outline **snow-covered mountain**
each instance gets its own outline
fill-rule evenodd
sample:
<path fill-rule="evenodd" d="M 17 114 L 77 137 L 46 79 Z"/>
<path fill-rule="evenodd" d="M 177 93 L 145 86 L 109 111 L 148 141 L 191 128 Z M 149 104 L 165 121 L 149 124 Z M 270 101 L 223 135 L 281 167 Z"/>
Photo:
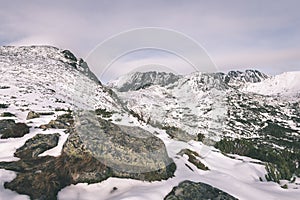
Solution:
<path fill-rule="evenodd" d="M 188 75 L 178 75 L 160 72 L 139 72 L 128 74 L 110 83 L 106 86 L 101 84 L 82 59 L 76 58 L 70 51 L 48 46 L 31 46 L 29 47 L 0 47 L 0 195 L 0 199 L 119 199 L 175 199 L 188 198 L 197 199 L 197 196 L 188 196 L 203 192 L 202 199 L 224 198 L 229 199 L 297 199 L 300 194 L 299 165 L 300 111 L 299 92 L 299 72 L 291 72 L 273 77 L 268 76 L 256 70 L 234 71 L 227 73 L 195 73 Z"/>
<path fill-rule="evenodd" d="M 268 76 L 256 70 L 246 70 L 245 72 L 213 73 L 196 73 L 178 77 L 178 81 L 163 86 L 159 84 L 151 83 L 146 87 L 138 89 L 132 88 L 125 92 L 118 89 L 123 87 L 116 82 L 110 86 L 119 85 L 114 90 L 127 107 L 138 116 L 140 120 L 159 128 L 165 129 L 167 134 L 171 137 L 181 141 L 200 140 L 205 144 L 216 146 L 224 152 L 249 156 L 272 164 L 267 168 L 268 174 L 267 180 L 279 181 L 281 179 L 290 179 L 294 176 L 299 176 L 299 152 L 300 127 L 299 84 L 296 77 L 300 78 L 299 72 L 291 72 L 273 77 Z M 131 85 L 132 76 L 143 76 L 140 74 L 120 78 L 124 84 Z M 290 169 L 287 165 L 294 166 Z M 281 84 L 275 84 L 280 80 Z M 277 152 L 273 156 L 271 152 Z"/>
<path fill-rule="evenodd" d="M 277 112 L 281 112 L 282 116 L 276 116 L 276 120 L 281 120 L 286 122 L 287 126 L 296 126 L 294 121 L 290 120 L 292 115 L 288 116 L 293 110 L 289 104 L 298 99 L 290 98 L 290 102 L 286 102 L 285 99 L 278 98 L 274 96 L 265 96 L 266 92 L 254 92 L 254 88 L 260 88 L 267 91 L 269 87 L 273 87 L 277 84 L 269 84 L 287 75 L 279 75 L 275 77 L 270 77 L 256 70 L 246 70 L 245 72 L 231 71 L 227 74 L 221 73 L 199 73 L 199 72 L 184 76 L 177 76 L 178 80 L 162 86 L 159 81 L 155 80 L 149 84 L 149 79 L 146 80 L 148 87 L 143 88 L 129 87 L 136 84 L 136 80 L 142 80 L 142 77 L 148 77 L 155 72 L 130 74 L 120 78 L 109 85 L 116 90 L 118 96 L 122 99 L 129 109 L 140 115 L 144 120 L 151 124 L 179 128 L 192 135 L 200 133 L 204 134 L 210 139 L 219 140 L 225 135 L 236 137 L 243 135 L 249 137 L 256 137 L 256 131 L 260 128 L 260 124 L 268 120 L 275 120 L 271 112 L 262 113 L 259 116 L 247 106 L 261 108 L 266 104 L 277 108 Z M 289 77 L 286 77 L 288 84 L 277 85 L 277 91 L 286 91 L 281 94 L 286 95 L 296 91 L 300 87 L 296 87 L 298 81 L 293 81 L 297 75 L 300 79 L 299 73 L 295 72 L 291 72 Z M 244 119 L 246 120 L 250 118 L 259 120 L 258 124 L 249 124 L 237 123 L 237 119 Z M 124 92 L 119 88 L 123 88 L 122 84 L 127 85 L 128 91 Z M 163 78 L 167 74 L 161 73 L 159 76 Z M 239 112 L 234 112 L 234 110 L 239 110 Z M 256 103 L 256 105 L 250 105 Z"/>
<path fill-rule="evenodd" d="M 89 69 L 86 63 L 81 59 L 77 59 L 69 50 L 61 50 L 57 48 L 48 46 L 15 47 L 10 46 L 6 47 L 0 47 L 0 71 L 1 75 L 0 80 L 1 94 L 3 98 L 1 98 L 1 103 L 6 104 L 17 110 L 23 108 L 24 105 L 34 110 L 48 110 L 52 108 L 71 108 L 103 108 L 116 111 L 121 109 L 115 101 L 103 87 L 93 73 Z"/>
<path fill-rule="evenodd" d="M 164 86 L 168 85 L 177 81 L 181 76 L 173 74 L 174 73 L 159 72 L 153 71 L 147 73 L 137 72 L 131 73 L 124 76 L 122 76 L 118 79 L 109 83 L 109 87 L 117 88 L 120 91 L 124 92 L 132 90 L 137 90 L 148 87 L 152 85 L 157 85 Z"/>
<path fill-rule="evenodd" d="M 288 96 L 299 96 L 300 92 L 300 71 L 297 71 L 293 72 L 286 72 L 282 74 L 271 77 L 255 84 L 249 84 L 245 85 L 244 91 L 249 92 L 256 93 L 264 95 L 272 95 L 283 96 L 281 95 Z"/>

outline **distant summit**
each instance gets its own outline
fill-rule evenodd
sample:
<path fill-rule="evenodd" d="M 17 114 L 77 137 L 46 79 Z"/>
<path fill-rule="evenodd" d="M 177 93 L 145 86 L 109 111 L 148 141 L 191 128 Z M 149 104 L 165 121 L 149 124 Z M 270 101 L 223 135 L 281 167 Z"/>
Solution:
<path fill-rule="evenodd" d="M 270 77 L 257 70 L 246 70 L 245 72 L 237 71 L 231 71 L 226 74 L 221 72 L 211 73 L 195 72 L 191 74 L 187 75 L 176 75 L 172 73 L 151 71 L 147 72 L 136 72 L 124 75 L 115 80 L 108 83 L 108 86 L 116 89 L 121 92 L 132 91 L 143 89 L 153 85 L 156 85 L 164 87 L 177 82 L 185 82 L 182 80 L 193 80 L 205 88 L 210 88 L 214 87 L 219 88 L 226 88 L 228 85 L 233 86 L 240 86 L 246 83 L 255 83 L 260 82 Z"/>

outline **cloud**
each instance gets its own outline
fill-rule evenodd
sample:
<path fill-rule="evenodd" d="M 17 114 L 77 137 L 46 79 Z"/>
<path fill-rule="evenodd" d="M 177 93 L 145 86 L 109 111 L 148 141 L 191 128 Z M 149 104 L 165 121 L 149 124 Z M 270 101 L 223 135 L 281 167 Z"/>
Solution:
<path fill-rule="evenodd" d="M 268 0 L 240 1 L 234 0 L 209 2 L 205 1 L 181 1 L 177 0 L 169 1 L 142 1 L 138 0 L 118 1 L 95 0 L 85 1 L 38 1 L 31 0 L 27 1 L 9 1 L 1 3 L 0 14 L 0 45 L 13 45 L 47 44 L 70 50 L 81 57 L 85 57 L 96 45 L 112 35 L 130 29 L 142 27 L 160 27 L 174 29 L 190 36 L 200 43 L 205 48 L 221 70 L 227 70 L 229 66 L 237 66 L 237 68 L 248 68 L 254 66 L 269 72 L 276 66 L 272 73 L 276 73 L 286 70 L 293 70 L 299 66 L 300 32 L 300 14 L 298 10 L 300 2 L 296 0 L 285 1 L 281 0 L 275 1 Z"/>

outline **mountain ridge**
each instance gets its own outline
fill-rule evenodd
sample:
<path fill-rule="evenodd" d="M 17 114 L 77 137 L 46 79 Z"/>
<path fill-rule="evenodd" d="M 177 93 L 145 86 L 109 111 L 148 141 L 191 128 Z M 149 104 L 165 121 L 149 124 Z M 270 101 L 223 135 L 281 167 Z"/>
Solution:
<path fill-rule="evenodd" d="M 76 199 L 82 191 L 82 198 L 99 198 L 99 189 L 103 199 L 137 198 L 142 199 L 165 199 L 171 191 L 180 196 L 180 191 L 209 190 L 213 193 L 221 191 L 239 199 L 275 198 L 286 199 L 296 199 L 300 194 L 298 188 L 300 172 L 299 167 L 300 103 L 298 97 L 287 92 L 282 95 L 261 93 L 249 89 L 257 85 L 269 83 L 267 89 L 277 86 L 273 80 L 289 80 L 290 76 L 298 77 L 294 72 L 280 78 L 268 77 L 258 71 L 220 73 L 208 74 L 199 72 L 191 75 L 177 76 L 173 74 L 153 72 L 147 75 L 139 74 L 126 86 L 124 91 L 102 85 L 81 59 L 75 57 L 72 52 L 54 47 L 32 46 L 34 47 L 0 47 L 0 115 L 1 125 L 0 134 L 4 133 L 11 138 L 0 138 L 0 196 L 21 199 L 33 198 Z M 115 158 L 117 162 L 130 167 L 135 161 L 144 168 L 144 163 L 151 163 L 152 169 L 156 164 L 163 169 L 146 173 L 122 172 L 122 169 L 107 165 L 106 158 Z M 13 133 L 17 127 L 25 127 L 24 136 Z M 295 82 L 293 91 L 299 91 Z M 203 182 L 216 188 L 207 186 L 203 187 Z M 156 181 L 150 183 L 144 179 Z M 49 145 L 42 145 L 45 140 Z M 24 196 L 12 191 L 19 191 Z M 131 150 L 135 156 L 130 156 Z M 167 163 L 172 164 L 165 168 Z M 108 145 L 101 146 L 103 142 Z"/>

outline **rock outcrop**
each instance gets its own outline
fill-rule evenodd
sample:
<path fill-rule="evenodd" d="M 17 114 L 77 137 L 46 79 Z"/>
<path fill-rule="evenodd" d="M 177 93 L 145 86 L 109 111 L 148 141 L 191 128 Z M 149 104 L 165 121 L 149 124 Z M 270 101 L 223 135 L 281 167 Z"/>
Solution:
<path fill-rule="evenodd" d="M 235 200 L 238 199 L 222 191 L 207 184 L 201 182 L 197 183 L 190 181 L 182 181 L 178 186 L 174 187 L 170 193 L 163 199 L 166 200 L 201 200 Z"/>
<path fill-rule="evenodd" d="M 26 141 L 26 143 L 21 147 L 17 149 L 14 155 L 17 157 L 24 159 L 27 159 L 36 157 L 40 154 L 48 150 L 57 146 L 59 140 L 60 134 L 56 133 L 54 134 L 38 134 L 32 138 Z"/>
<path fill-rule="evenodd" d="M 29 111 L 29 112 L 26 119 L 28 120 L 36 118 L 39 118 L 40 116 L 40 114 L 33 111 Z"/>
<path fill-rule="evenodd" d="M 10 119 L 0 120 L 0 131 L 1 139 L 13 138 L 22 137 L 26 134 L 29 133 L 29 128 L 26 124 L 22 123 L 15 123 L 15 121 Z"/>
<path fill-rule="evenodd" d="M 71 114 L 60 116 L 55 120 L 65 125 L 70 124 L 65 132 L 69 133 L 69 136 L 63 147 L 61 155 L 57 157 L 46 156 L 42 157 L 36 156 L 46 149 L 50 148 L 49 143 L 54 147 L 56 138 L 55 134 L 51 136 L 44 136 L 39 135 L 27 141 L 24 146 L 17 150 L 16 154 L 22 159 L 15 162 L 0 162 L 0 168 L 11 170 L 18 172 L 17 177 L 13 180 L 4 184 L 5 187 L 21 194 L 27 194 L 33 199 L 55 199 L 58 192 L 63 188 L 71 184 L 75 184 L 83 182 L 88 183 L 95 183 L 100 182 L 110 177 L 123 177 L 149 181 L 166 179 L 173 176 L 176 169 L 176 166 L 168 156 L 163 142 L 146 131 L 140 128 L 132 127 L 120 126 L 99 118 L 94 113 L 94 118 L 90 118 L 89 115 L 80 115 L 80 121 L 77 117 L 74 122 Z M 47 147 L 43 148 L 43 141 L 49 140 Z M 100 126 L 100 136 L 99 131 L 93 132 Z M 93 127 L 97 121 L 98 125 Z M 102 141 L 104 145 L 100 146 Z M 103 154 L 101 157 L 97 154 Z M 134 168 L 135 171 L 129 170 Z"/>

